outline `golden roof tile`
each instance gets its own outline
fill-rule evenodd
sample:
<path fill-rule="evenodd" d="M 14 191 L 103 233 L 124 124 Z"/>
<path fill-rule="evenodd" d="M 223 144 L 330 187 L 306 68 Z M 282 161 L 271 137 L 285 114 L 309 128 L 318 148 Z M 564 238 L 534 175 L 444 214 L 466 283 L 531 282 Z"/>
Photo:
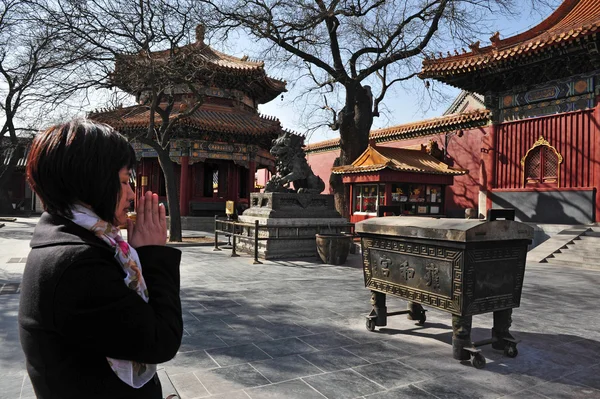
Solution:
<path fill-rule="evenodd" d="M 182 118 L 178 124 L 203 131 L 227 133 L 258 136 L 263 135 L 277 134 L 282 129 L 278 119 L 226 106 L 211 104 L 204 104 L 191 114 Z M 133 130 L 147 128 L 150 120 L 150 111 L 144 106 L 137 105 L 132 107 L 112 109 L 108 111 L 89 113 L 89 118 L 109 125 L 118 130 Z M 184 112 L 187 108 L 184 104 L 176 103 L 170 115 L 170 120 L 178 117 L 180 112 Z"/>
<path fill-rule="evenodd" d="M 414 149 L 385 147 L 381 146 L 370 146 L 350 165 L 340 166 L 332 168 L 332 173 L 337 174 L 364 173 L 378 171 L 388 168 L 394 170 L 405 172 L 451 175 L 453 176 L 467 174 L 466 170 L 452 168 L 443 162 L 423 151 Z"/>

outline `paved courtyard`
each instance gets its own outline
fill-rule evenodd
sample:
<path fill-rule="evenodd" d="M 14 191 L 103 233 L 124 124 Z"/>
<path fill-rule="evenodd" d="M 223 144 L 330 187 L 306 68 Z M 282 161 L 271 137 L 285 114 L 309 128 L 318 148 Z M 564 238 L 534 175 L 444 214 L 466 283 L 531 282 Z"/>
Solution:
<path fill-rule="evenodd" d="M 364 315 L 370 310 L 368 290 L 364 288 L 359 255 L 352 255 L 345 266 L 322 265 L 318 260 L 267 262 L 254 266 L 249 255 L 231 259 L 229 249 L 214 253 L 211 247 L 185 246 L 183 251 L 181 296 L 184 310 L 185 336 L 176 359 L 160 366 L 162 380 L 171 381 L 181 398 L 276 399 L 348 398 L 390 399 L 397 398 L 600 398 L 600 271 L 528 263 L 521 307 L 514 310 L 512 332 L 520 342 L 518 356 L 512 360 L 489 346 L 482 348 L 488 365 L 481 371 L 451 358 L 451 315 L 429 309 L 427 324 L 420 326 L 402 316 L 390 317 L 387 327 L 372 333 L 366 330 Z M 16 327 L 18 295 L 13 292 L 20 278 L 36 218 L 8 222 L 0 231 L 0 296 L 0 398 L 35 398 L 25 370 Z M 473 340 L 489 337 L 492 320 L 489 314 L 473 318 Z M 403 309 L 407 303 L 388 297 L 388 310 Z"/>

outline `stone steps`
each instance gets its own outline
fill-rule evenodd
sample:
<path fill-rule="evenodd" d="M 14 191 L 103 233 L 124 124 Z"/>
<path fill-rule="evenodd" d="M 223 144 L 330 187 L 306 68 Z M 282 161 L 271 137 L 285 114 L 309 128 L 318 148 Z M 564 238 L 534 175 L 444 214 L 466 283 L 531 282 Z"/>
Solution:
<path fill-rule="evenodd" d="M 562 253 L 575 253 L 583 256 L 590 257 L 596 257 L 600 258 L 600 248 L 592 248 L 586 249 L 579 247 L 576 245 L 569 245 L 565 248 L 560 249 L 557 253 L 553 254 L 554 255 Z"/>
<path fill-rule="evenodd" d="M 554 253 L 552 258 L 547 258 L 547 260 L 553 259 L 562 261 L 567 262 L 584 263 L 594 263 L 600 265 L 600 257 L 598 254 L 590 256 L 584 255 L 578 252 L 574 252 L 568 251 L 561 253 Z"/>
<path fill-rule="evenodd" d="M 590 230 L 572 240 L 542 261 L 558 266 L 569 267 L 574 267 L 596 269 L 600 270 L 600 231 Z"/>
<path fill-rule="evenodd" d="M 596 261 L 595 262 L 575 261 L 567 261 L 555 258 L 547 258 L 545 262 L 546 263 L 562 267 L 583 268 L 589 269 L 600 270 L 600 263 Z"/>

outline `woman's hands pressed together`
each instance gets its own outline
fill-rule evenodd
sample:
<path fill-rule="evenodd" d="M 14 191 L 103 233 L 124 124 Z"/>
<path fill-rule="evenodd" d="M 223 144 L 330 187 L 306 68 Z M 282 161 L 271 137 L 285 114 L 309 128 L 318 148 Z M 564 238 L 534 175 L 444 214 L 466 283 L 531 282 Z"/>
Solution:
<path fill-rule="evenodd" d="M 137 210 L 137 219 L 135 223 L 131 220 L 127 220 L 128 243 L 134 248 L 151 245 L 165 245 L 167 240 L 166 210 L 163 204 L 159 204 L 158 195 L 149 191 L 139 199 Z"/>

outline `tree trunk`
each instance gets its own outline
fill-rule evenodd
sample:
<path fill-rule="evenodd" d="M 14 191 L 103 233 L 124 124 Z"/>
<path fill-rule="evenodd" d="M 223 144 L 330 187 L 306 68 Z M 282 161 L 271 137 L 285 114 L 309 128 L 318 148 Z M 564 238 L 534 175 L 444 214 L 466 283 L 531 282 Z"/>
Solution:
<path fill-rule="evenodd" d="M 169 233 L 171 242 L 182 242 L 181 216 L 179 204 L 179 197 L 173 163 L 169 156 L 169 151 L 161 148 L 157 146 L 158 159 L 165 179 L 167 198 L 170 220 Z"/>
<path fill-rule="evenodd" d="M 15 146 L 8 161 L 7 165 L 2 165 L 0 173 L 0 192 L 3 192 L 0 196 L 0 212 L 4 214 L 13 213 L 14 211 L 8 193 L 6 186 L 11 178 L 19 160 L 23 156 L 24 150 L 23 146 L 16 143 L 10 143 Z M 5 162 L 3 158 L 1 162 Z"/>
<path fill-rule="evenodd" d="M 340 150 L 339 165 L 348 165 L 355 161 L 367 148 L 369 140 L 369 133 L 372 125 L 373 119 L 372 111 L 373 107 L 373 100 L 370 88 L 369 86 L 361 86 L 358 82 L 355 86 L 346 86 L 346 103 L 339 115 L 340 145 Z M 330 178 L 330 185 L 333 190 L 337 210 L 344 217 L 348 218 L 350 214 L 348 193 L 349 194 L 348 186 L 343 184 L 341 175 L 334 175 L 332 174 Z"/>

